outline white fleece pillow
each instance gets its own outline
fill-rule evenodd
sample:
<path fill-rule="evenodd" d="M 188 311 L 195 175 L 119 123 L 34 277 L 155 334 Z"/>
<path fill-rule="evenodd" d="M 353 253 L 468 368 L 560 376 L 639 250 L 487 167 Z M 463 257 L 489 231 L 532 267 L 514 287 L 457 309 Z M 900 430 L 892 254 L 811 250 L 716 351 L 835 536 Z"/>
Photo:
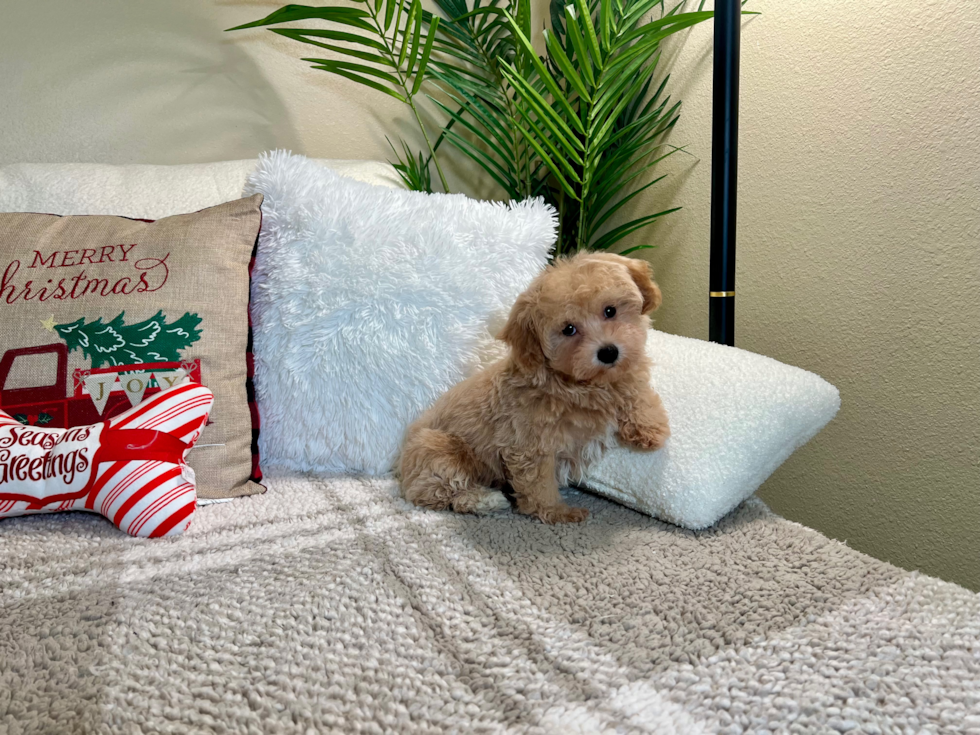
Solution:
<path fill-rule="evenodd" d="M 194 212 L 240 198 L 248 174 L 255 168 L 257 160 L 252 159 L 199 164 L 167 165 L 77 163 L 55 164 L 20 163 L 0 166 L 0 212 L 34 212 L 65 215 L 114 215 L 134 218 L 159 219 L 169 216 Z M 374 161 L 326 160 L 322 162 L 340 174 L 369 183 L 401 188 L 399 177 L 390 164 Z"/>
<path fill-rule="evenodd" d="M 691 530 L 711 526 L 751 495 L 795 450 L 804 444 L 835 416 L 841 404 L 838 390 L 817 375 L 744 350 L 650 330 L 646 349 L 654 362 L 651 383 L 662 398 L 670 419 L 671 435 L 661 450 L 646 453 L 616 446 L 590 468 L 583 483 L 589 489 L 642 512 Z"/>
<path fill-rule="evenodd" d="M 539 199 L 506 205 L 472 200 L 462 195 L 432 194 L 386 189 L 349 180 L 304 157 L 278 151 L 261 157 L 245 191 L 264 194 L 263 221 L 253 277 L 252 304 L 257 399 L 262 420 L 260 447 L 264 463 L 311 471 L 382 473 L 392 470 L 406 427 L 440 395 L 500 349 L 494 337 L 506 319 L 513 302 L 545 264 L 556 237 L 557 213 Z"/>

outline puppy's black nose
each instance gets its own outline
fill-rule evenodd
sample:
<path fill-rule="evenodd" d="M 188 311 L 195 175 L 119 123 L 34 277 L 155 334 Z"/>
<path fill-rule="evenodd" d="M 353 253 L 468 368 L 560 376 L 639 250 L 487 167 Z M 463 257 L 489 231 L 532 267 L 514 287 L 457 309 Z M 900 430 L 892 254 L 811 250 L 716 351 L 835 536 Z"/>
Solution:
<path fill-rule="evenodd" d="M 599 349 L 597 353 L 598 360 L 608 365 L 615 363 L 618 358 L 619 354 L 618 348 L 614 345 L 606 345 Z"/>

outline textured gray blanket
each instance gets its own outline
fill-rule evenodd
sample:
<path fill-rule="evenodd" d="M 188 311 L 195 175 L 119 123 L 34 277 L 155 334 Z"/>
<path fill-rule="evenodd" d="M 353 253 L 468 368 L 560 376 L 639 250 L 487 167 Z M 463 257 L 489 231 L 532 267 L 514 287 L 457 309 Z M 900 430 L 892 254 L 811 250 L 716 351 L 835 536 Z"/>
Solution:
<path fill-rule="evenodd" d="M 896 569 L 771 514 L 759 501 L 749 501 L 712 531 L 683 532 L 597 498 L 577 496 L 594 514 L 583 526 L 551 527 L 508 513 L 482 518 L 418 511 L 399 500 L 392 480 L 321 479 L 272 477 L 267 495 L 200 508 L 187 535 L 172 541 L 129 539 L 101 518 L 77 514 L 0 521 L 0 733 L 16 733 L 529 732 L 541 733 L 652 732 L 980 732 L 980 597 L 959 587 Z"/>

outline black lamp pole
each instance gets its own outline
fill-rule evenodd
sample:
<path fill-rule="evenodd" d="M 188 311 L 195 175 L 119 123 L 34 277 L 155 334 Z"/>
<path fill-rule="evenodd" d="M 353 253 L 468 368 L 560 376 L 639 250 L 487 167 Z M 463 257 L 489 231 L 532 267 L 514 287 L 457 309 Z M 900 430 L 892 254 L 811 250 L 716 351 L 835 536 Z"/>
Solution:
<path fill-rule="evenodd" d="M 736 200 L 737 196 L 737 145 L 741 0 L 716 0 L 714 20 L 712 155 L 710 255 L 709 309 L 709 340 L 734 346 Z"/>

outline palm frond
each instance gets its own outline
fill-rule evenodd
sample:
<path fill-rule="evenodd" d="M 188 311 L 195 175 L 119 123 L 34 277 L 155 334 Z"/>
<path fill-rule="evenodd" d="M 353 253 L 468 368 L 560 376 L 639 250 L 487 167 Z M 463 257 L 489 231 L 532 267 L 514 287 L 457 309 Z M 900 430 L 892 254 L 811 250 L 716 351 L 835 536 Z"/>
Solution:
<path fill-rule="evenodd" d="M 667 155 L 648 160 L 677 121 L 679 108 L 660 101 L 665 81 L 649 97 L 663 39 L 713 17 L 713 12 L 683 12 L 681 3 L 664 12 L 662 0 L 551 0 L 551 29 L 545 31 L 546 58 L 538 58 L 527 35 L 520 32 L 515 17 L 506 15 L 515 41 L 525 54 L 534 55 L 529 71 L 520 72 L 513 63 L 504 64 L 504 74 L 519 100 L 521 131 L 555 182 L 563 221 L 559 253 L 585 248 L 607 249 L 676 208 L 638 217 L 607 230 L 608 225 L 621 216 L 626 206 L 664 177 L 650 178 L 651 169 Z M 659 5 L 661 17 L 644 22 L 644 18 Z"/>
<path fill-rule="evenodd" d="M 391 148 L 396 160 L 389 162 L 395 170 L 407 188 L 411 190 L 432 193 L 431 176 L 428 160 L 421 151 L 414 155 L 405 141 L 401 141 L 404 159 L 391 142 L 386 136 L 386 140 Z"/>
<path fill-rule="evenodd" d="M 274 26 L 301 21 L 316 20 L 328 23 L 328 28 L 269 28 L 279 35 L 332 52 L 336 58 L 307 57 L 303 59 L 317 69 L 348 79 L 404 102 L 411 108 L 429 150 L 429 158 L 436 168 L 444 190 L 448 191 L 448 185 L 414 98 L 430 74 L 430 60 L 439 32 L 439 18 L 426 22 L 420 0 L 351 0 L 359 7 L 287 5 L 259 20 L 229 29 L 234 30 Z"/>
<path fill-rule="evenodd" d="M 265 27 L 284 37 L 329 52 L 304 59 L 316 69 L 349 79 L 408 104 L 429 149 L 415 153 L 401 140 L 401 152 L 389 141 L 396 160 L 391 163 L 409 188 L 431 192 L 430 164 L 435 166 L 444 190 L 449 190 L 436 153 L 444 141 L 474 162 L 513 199 L 542 195 L 559 210 L 560 234 L 556 255 L 578 250 L 620 248 L 624 239 L 678 208 L 670 208 L 621 222 L 627 207 L 663 179 L 652 171 L 662 160 L 683 149 L 664 142 L 680 115 L 680 104 L 664 96 L 668 76 L 656 81 L 662 41 L 713 16 L 702 1 L 694 12 L 684 11 L 685 0 L 667 7 L 664 0 L 549 0 L 550 27 L 544 30 L 545 55 L 538 55 L 532 43 L 531 0 L 434 0 L 435 12 L 423 9 L 420 0 L 348 0 L 351 6 L 284 6 L 262 19 L 229 30 Z M 423 94 L 431 111 L 443 117 L 442 130 L 433 145 L 416 102 Z M 299 28 L 279 26 L 315 19 L 327 27 Z M 642 243 L 622 251 L 627 253 L 652 247 Z"/>

